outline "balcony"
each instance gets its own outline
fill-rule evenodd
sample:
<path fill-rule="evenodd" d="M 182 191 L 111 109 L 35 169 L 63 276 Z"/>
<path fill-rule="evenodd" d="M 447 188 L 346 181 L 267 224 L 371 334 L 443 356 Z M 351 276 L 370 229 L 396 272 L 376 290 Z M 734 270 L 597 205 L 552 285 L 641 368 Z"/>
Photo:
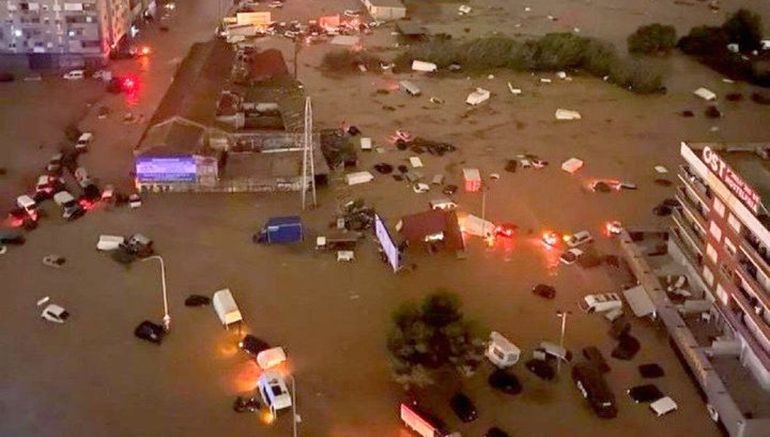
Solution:
<path fill-rule="evenodd" d="M 687 238 L 691 244 L 697 248 L 701 253 L 705 243 L 704 231 L 697 226 L 690 217 L 685 215 L 686 213 L 681 210 L 674 210 L 672 213 L 672 218 L 675 224 L 679 228 L 678 232 L 683 234 L 681 237 Z"/>
<path fill-rule="evenodd" d="M 734 274 L 741 279 L 742 283 L 745 284 L 766 308 L 770 309 L 770 292 L 757 281 L 756 276 L 756 270 L 746 259 L 739 255 L 738 258 L 738 264 L 741 266 L 736 270 Z"/>
<path fill-rule="evenodd" d="M 770 351 L 762 345 L 770 343 L 770 328 L 762 318 L 755 313 L 752 307 L 746 300 L 742 294 L 734 294 L 732 299 L 738 306 L 730 305 L 730 311 L 725 311 L 732 326 L 741 333 L 743 338 L 748 342 L 751 348 L 760 359 L 765 367 L 770 369 Z M 759 339 L 749 328 L 746 324 L 745 318 L 751 319 L 753 323 L 759 327 L 760 332 L 764 339 Z"/>
<path fill-rule="evenodd" d="M 673 241 L 679 249 L 680 252 L 687 258 L 687 262 L 696 270 L 699 270 L 703 264 L 703 257 L 699 247 L 693 243 L 688 240 L 689 236 L 686 230 L 681 229 L 677 227 L 672 227 L 670 230 L 669 239 Z"/>
<path fill-rule="evenodd" d="M 683 184 L 692 188 L 696 193 L 704 204 L 709 205 L 712 198 L 711 191 L 699 177 L 690 171 L 688 167 L 684 166 L 680 166 L 678 176 Z"/>
<path fill-rule="evenodd" d="M 699 224 L 704 233 L 706 232 L 708 220 L 708 209 L 703 207 L 703 205 L 693 200 L 687 192 L 687 189 L 683 187 L 677 187 L 675 194 L 676 198 L 689 215 Z"/>
<path fill-rule="evenodd" d="M 741 250 L 766 276 L 770 277 L 770 254 L 760 246 L 758 242 L 750 236 L 743 232 L 741 232 L 741 237 L 740 246 Z"/>

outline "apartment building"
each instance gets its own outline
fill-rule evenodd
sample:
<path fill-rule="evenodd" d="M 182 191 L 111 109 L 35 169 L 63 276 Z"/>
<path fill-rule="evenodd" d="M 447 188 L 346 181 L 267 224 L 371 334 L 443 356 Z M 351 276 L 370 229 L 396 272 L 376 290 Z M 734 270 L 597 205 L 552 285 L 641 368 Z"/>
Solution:
<path fill-rule="evenodd" d="M 5 0 L 0 3 L 0 54 L 13 54 L 28 55 L 31 66 L 50 67 L 62 67 L 103 63 L 111 50 L 129 33 L 133 22 L 140 17 L 147 4 L 139 0 Z"/>
<path fill-rule="evenodd" d="M 714 305 L 717 322 L 738 340 L 740 361 L 765 391 L 770 391 L 770 219 L 766 205 L 770 199 L 770 144 L 738 144 L 682 143 L 680 151 L 685 163 L 680 166 L 678 174 L 681 185 L 677 188 L 676 197 L 681 206 L 673 215 L 672 239 L 681 245 L 683 259 L 678 261 L 688 264 L 701 278 Z"/>

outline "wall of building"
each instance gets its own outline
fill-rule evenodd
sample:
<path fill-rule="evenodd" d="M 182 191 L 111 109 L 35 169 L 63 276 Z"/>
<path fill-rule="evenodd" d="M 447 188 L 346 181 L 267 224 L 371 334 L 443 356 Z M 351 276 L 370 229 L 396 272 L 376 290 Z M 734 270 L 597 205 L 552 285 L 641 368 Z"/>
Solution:
<path fill-rule="evenodd" d="M 81 58 L 105 58 L 111 41 L 127 33 L 126 8 L 128 0 L 84 0 L 76 1 L 42 0 L 33 1 L 19 0 L 8 0 L 0 4 L 0 53 L 11 53 L 37 55 L 75 55 Z M 72 61 L 63 61 L 64 65 Z"/>

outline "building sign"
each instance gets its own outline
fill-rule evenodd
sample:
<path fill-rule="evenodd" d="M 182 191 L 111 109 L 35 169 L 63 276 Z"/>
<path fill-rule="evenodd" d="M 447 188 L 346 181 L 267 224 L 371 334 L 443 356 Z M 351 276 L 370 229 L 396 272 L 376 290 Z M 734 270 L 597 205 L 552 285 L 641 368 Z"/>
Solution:
<path fill-rule="evenodd" d="M 383 251 L 394 272 L 398 271 L 399 265 L 399 251 L 391 237 L 383 221 L 376 213 L 374 217 L 375 225 L 375 233 L 381 245 Z"/>
<path fill-rule="evenodd" d="M 755 214 L 758 214 L 761 201 L 759 196 L 748 183 L 745 182 L 738 174 L 733 171 L 721 157 L 709 147 L 705 146 L 702 152 L 702 158 L 704 162 L 715 175 Z"/>
<path fill-rule="evenodd" d="M 197 173 L 196 170 L 196 162 L 194 157 L 190 156 L 164 157 L 153 157 L 149 156 L 145 157 L 140 156 L 136 158 L 135 164 L 136 170 L 136 175 L 139 182 L 195 182 Z"/>
<path fill-rule="evenodd" d="M 236 24 L 241 25 L 251 25 L 256 26 L 260 28 L 266 28 L 270 25 L 271 21 L 271 12 L 238 12 L 236 15 Z"/>

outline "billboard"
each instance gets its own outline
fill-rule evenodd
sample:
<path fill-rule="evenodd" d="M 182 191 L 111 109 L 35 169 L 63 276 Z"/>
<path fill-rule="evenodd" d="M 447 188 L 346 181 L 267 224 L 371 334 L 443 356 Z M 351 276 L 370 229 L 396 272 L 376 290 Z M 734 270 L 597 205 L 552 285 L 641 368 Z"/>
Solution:
<path fill-rule="evenodd" d="M 376 236 L 379 241 L 389 263 L 395 272 L 399 269 L 399 251 L 391 237 L 382 219 L 376 213 L 374 217 L 375 225 L 375 232 Z"/>
<path fill-rule="evenodd" d="M 144 156 L 140 156 L 135 159 L 136 175 L 139 182 L 195 182 L 197 174 L 195 157 L 189 156 L 164 157 Z"/>

